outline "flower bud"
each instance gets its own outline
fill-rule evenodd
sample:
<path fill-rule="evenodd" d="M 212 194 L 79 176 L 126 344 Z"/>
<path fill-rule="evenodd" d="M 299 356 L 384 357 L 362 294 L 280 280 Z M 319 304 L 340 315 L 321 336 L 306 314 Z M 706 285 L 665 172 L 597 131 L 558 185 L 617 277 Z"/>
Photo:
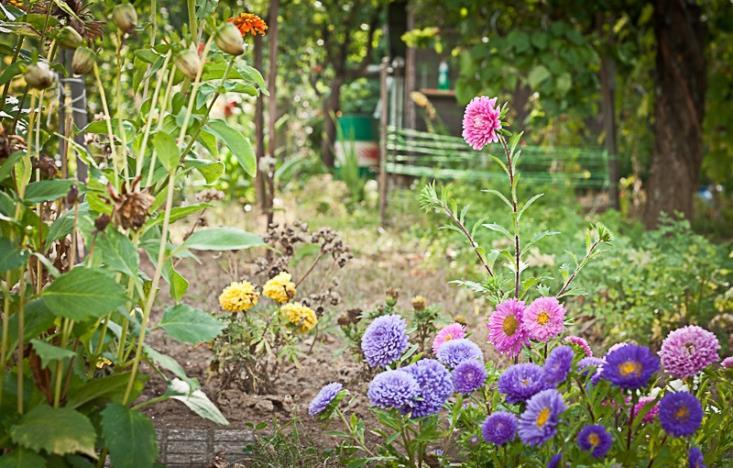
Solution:
<path fill-rule="evenodd" d="M 58 43 L 64 47 L 71 49 L 75 49 L 79 47 L 83 44 L 83 38 L 75 29 L 70 26 L 66 26 L 61 29 L 57 35 L 56 39 Z"/>
<path fill-rule="evenodd" d="M 93 68 L 95 61 L 95 55 L 93 51 L 86 47 L 79 47 L 74 52 L 72 60 L 72 69 L 74 74 L 81 75 L 88 74 Z"/>
<path fill-rule="evenodd" d="M 215 39 L 216 44 L 220 50 L 228 54 L 236 56 L 241 55 L 244 51 L 244 42 L 242 36 L 237 27 L 232 24 L 227 22 L 222 25 L 217 32 Z"/>
<path fill-rule="evenodd" d="M 55 74 L 50 70 L 48 65 L 44 62 L 37 62 L 39 63 L 29 65 L 24 75 L 25 80 L 29 87 L 36 89 L 45 89 L 51 86 L 55 80 Z"/>
<path fill-rule="evenodd" d="M 95 221 L 95 227 L 97 231 L 101 232 L 105 230 L 107 226 L 111 221 L 111 217 L 106 214 L 102 214 L 96 218 Z"/>
<path fill-rule="evenodd" d="M 132 5 L 128 3 L 119 4 L 114 7 L 112 14 L 112 19 L 120 30 L 125 33 L 129 33 L 136 28 L 138 19 L 136 11 Z"/>
<path fill-rule="evenodd" d="M 176 61 L 177 68 L 187 77 L 192 80 L 195 79 L 201 68 L 201 61 L 195 50 L 187 49 L 179 55 Z"/>

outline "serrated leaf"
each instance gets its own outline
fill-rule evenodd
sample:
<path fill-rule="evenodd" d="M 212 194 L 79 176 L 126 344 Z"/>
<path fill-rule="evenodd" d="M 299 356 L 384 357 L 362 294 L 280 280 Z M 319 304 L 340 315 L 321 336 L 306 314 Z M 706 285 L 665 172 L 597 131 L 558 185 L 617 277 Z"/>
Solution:
<path fill-rule="evenodd" d="M 23 198 L 26 203 L 36 203 L 55 200 L 64 196 L 68 193 L 72 185 L 78 182 L 69 179 L 54 179 L 50 180 L 44 180 L 30 183 L 26 188 L 25 194 Z"/>
<path fill-rule="evenodd" d="M 128 237 L 122 234 L 115 229 L 105 229 L 105 232 L 97 236 L 96 245 L 96 252 L 101 253 L 102 260 L 112 271 L 123 273 L 130 277 L 136 278 L 139 273 L 139 255 L 137 250 Z"/>
<path fill-rule="evenodd" d="M 232 128 L 224 120 L 214 119 L 209 122 L 206 126 L 207 130 L 221 139 L 235 157 L 246 174 L 253 178 L 256 174 L 256 158 L 250 141 L 239 132 Z"/>
<path fill-rule="evenodd" d="M 96 270 L 84 267 L 78 267 L 60 276 L 44 290 L 41 297 L 44 303 L 55 315 L 79 321 L 91 318 L 98 318 L 124 304 L 126 300 L 124 291 L 121 286 L 108 276 Z"/>
<path fill-rule="evenodd" d="M 112 465 L 116 468 L 128 468 L 149 467 L 153 465 L 157 458 L 158 452 L 155 429 L 149 418 L 138 411 L 128 408 L 117 403 L 109 403 L 101 413 L 101 421 L 102 433 L 106 446 L 109 450 Z"/>
<path fill-rule="evenodd" d="M 75 352 L 67 349 L 55 346 L 38 339 L 32 339 L 31 343 L 36 353 L 41 359 L 42 368 L 47 368 L 49 363 L 52 361 L 67 359 L 76 356 Z"/>
<path fill-rule="evenodd" d="M 258 235 L 234 228 L 206 228 L 195 232 L 179 247 L 194 250 L 211 250 L 215 251 L 226 250 L 240 250 L 264 245 L 264 243 Z"/>
<path fill-rule="evenodd" d="M 194 344 L 210 341 L 220 334 L 226 325 L 209 314 L 185 304 L 179 304 L 166 310 L 158 326 L 164 329 L 168 335 L 177 340 L 185 343 Z"/>
<path fill-rule="evenodd" d="M 10 432 L 11 439 L 20 446 L 37 451 L 43 450 L 52 454 L 62 455 L 76 453 L 82 453 L 96 459 L 97 457 L 95 449 L 96 433 L 94 427 L 86 416 L 81 413 L 70 408 L 54 408 L 44 404 L 33 408 L 21 418 L 19 423 L 11 427 Z"/>
<path fill-rule="evenodd" d="M 27 261 L 27 256 L 25 252 L 19 249 L 9 240 L 4 238 L 0 238 L 0 272 L 2 272 L 17 269 Z"/>
<path fill-rule="evenodd" d="M 169 172 L 176 168 L 180 161 L 181 155 L 175 140 L 172 136 L 162 131 L 155 133 L 153 140 L 153 144 L 158 158 L 161 163 Z"/>
<path fill-rule="evenodd" d="M 46 463 L 45 459 L 34 452 L 23 448 L 18 448 L 4 455 L 0 459 L 0 468 L 34 468 L 45 467 Z"/>

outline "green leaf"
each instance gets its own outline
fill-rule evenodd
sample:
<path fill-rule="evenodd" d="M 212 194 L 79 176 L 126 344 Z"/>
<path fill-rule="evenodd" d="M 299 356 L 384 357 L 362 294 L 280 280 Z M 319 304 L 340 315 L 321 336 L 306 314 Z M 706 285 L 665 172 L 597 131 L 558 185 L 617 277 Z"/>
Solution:
<path fill-rule="evenodd" d="M 204 178 L 207 184 L 213 183 L 221 177 L 224 173 L 225 167 L 223 163 L 219 161 L 210 161 L 188 158 L 185 161 L 185 165 L 196 169 Z"/>
<path fill-rule="evenodd" d="M 185 277 L 178 272 L 173 266 L 171 261 L 167 260 L 164 268 L 163 273 L 169 285 L 169 292 L 175 302 L 179 302 L 185 294 L 188 288 L 189 284 Z"/>
<path fill-rule="evenodd" d="M 84 267 L 78 267 L 62 275 L 43 291 L 42 299 L 45 304 L 55 315 L 75 320 L 84 320 L 90 318 L 98 318 L 124 304 L 126 300 L 124 291 L 121 286 L 108 276 L 96 270 Z"/>
<path fill-rule="evenodd" d="M 17 151 L 5 160 L 0 167 L 0 182 L 6 179 L 11 173 L 14 165 L 24 154 L 23 152 Z"/>
<path fill-rule="evenodd" d="M 144 346 L 144 351 L 148 358 L 156 365 L 173 373 L 177 377 L 186 381 L 190 381 L 183 368 L 174 358 L 159 352 L 148 345 Z"/>
<path fill-rule="evenodd" d="M 194 250 L 211 250 L 215 251 L 228 250 L 239 250 L 265 245 L 260 236 L 234 228 L 208 228 L 199 230 L 193 233 L 179 248 L 186 248 Z"/>
<path fill-rule="evenodd" d="M 195 413 L 204 418 L 221 425 L 228 425 L 229 423 L 213 402 L 212 403 L 202 390 L 196 390 L 187 394 L 172 395 L 171 398 L 182 402 Z M 174 379 L 174 385 L 177 380 Z"/>
<path fill-rule="evenodd" d="M 0 468 L 32 468 L 45 467 L 46 463 L 45 459 L 32 451 L 21 448 L 17 448 L 8 454 L 3 455 L 0 459 Z"/>
<path fill-rule="evenodd" d="M 170 215 L 170 223 L 173 223 L 203 209 L 208 207 L 209 205 L 205 203 L 182 206 L 172 208 Z M 162 223 L 165 214 L 161 212 L 156 217 L 152 219 L 146 227 L 146 229 Z"/>
<path fill-rule="evenodd" d="M 550 77 L 550 73 L 545 66 L 541 65 L 536 65 L 530 72 L 528 76 L 528 81 L 531 88 L 535 89 L 545 80 Z"/>
<path fill-rule="evenodd" d="M 490 223 L 486 224 L 482 224 L 483 227 L 490 230 L 501 233 L 501 234 L 510 239 L 514 238 L 513 237 L 513 236 L 507 229 L 502 226 L 498 224 L 493 223 Z"/>
<path fill-rule="evenodd" d="M 55 220 L 50 227 L 45 242 L 45 248 L 47 249 L 57 240 L 62 238 L 71 233 L 74 221 L 74 210 L 69 210 L 64 213 Z"/>
<path fill-rule="evenodd" d="M 51 180 L 45 180 L 29 183 L 24 196 L 24 201 L 28 203 L 39 203 L 39 202 L 55 200 L 66 195 L 71 187 L 76 181 L 69 179 L 55 179 Z"/>
<path fill-rule="evenodd" d="M 149 418 L 140 412 L 115 403 L 109 403 L 101 413 L 101 421 L 102 433 L 106 446 L 109 450 L 112 465 L 116 468 L 133 468 L 153 466 L 158 454 L 155 429 Z"/>
<path fill-rule="evenodd" d="M 41 359 L 42 368 L 47 368 L 49 363 L 52 361 L 67 359 L 76 356 L 75 352 L 67 349 L 55 346 L 38 339 L 30 340 L 36 353 Z"/>
<path fill-rule="evenodd" d="M 242 133 L 232 128 L 224 121 L 219 119 L 215 119 L 210 121 L 206 126 L 207 130 L 223 140 L 225 144 L 236 158 L 242 168 L 250 177 L 254 177 L 256 173 L 256 158 L 250 141 L 242 135 Z"/>
<path fill-rule="evenodd" d="M 174 138 L 168 134 L 161 132 L 157 132 L 153 138 L 153 144 L 157 154 L 157 156 L 162 165 L 169 171 L 171 171 L 176 168 L 180 160 L 181 155 Z"/>
<path fill-rule="evenodd" d="M 16 269 L 25 263 L 27 259 L 27 256 L 25 252 L 19 249 L 9 240 L 4 238 L 0 238 L 0 272 L 3 272 Z"/>
<path fill-rule="evenodd" d="M 53 408 L 44 404 L 35 407 L 22 417 L 19 424 L 12 426 L 10 430 L 11 439 L 18 445 L 37 451 L 43 450 L 49 453 L 61 455 L 81 452 L 93 458 L 97 457 L 95 450 L 96 433 L 94 427 L 86 416 L 70 408 Z"/>
<path fill-rule="evenodd" d="M 558 92 L 562 95 L 566 94 L 570 90 L 572 86 L 572 76 L 568 73 L 564 73 L 559 76 L 556 82 L 556 87 Z"/>
<path fill-rule="evenodd" d="M 130 372 L 122 372 L 94 379 L 72 388 L 69 399 L 66 403 L 66 407 L 76 408 L 99 399 L 121 402 L 124 396 L 129 379 Z M 139 374 L 133 385 L 133 390 L 131 394 L 132 401 L 142 392 L 145 378 Z"/>
<path fill-rule="evenodd" d="M 177 340 L 185 343 L 194 344 L 210 341 L 217 337 L 227 325 L 205 312 L 185 304 L 179 304 L 166 310 L 163 317 L 158 326 L 164 329 L 168 335 Z"/>
<path fill-rule="evenodd" d="M 139 254 L 129 238 L 118 231 L 110 227 L 103 233 L 97 237 L 96 246 L 97 251 L 102 257 L 104 263 L 113 271 L 123 273 L 132 278 L 136 278 L 139 273 Z"/>

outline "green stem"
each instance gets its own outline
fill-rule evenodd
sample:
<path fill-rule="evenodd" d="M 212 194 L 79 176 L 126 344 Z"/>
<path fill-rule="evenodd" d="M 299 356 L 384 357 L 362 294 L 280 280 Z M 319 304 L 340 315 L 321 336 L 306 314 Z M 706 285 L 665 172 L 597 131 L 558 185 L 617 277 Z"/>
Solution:
<path fill-rule="evenodd" d="M 169 51 L 161 68 L 158 73 L 158 77 L 151 100 L 151 109 L 146 120 L 143 136 L 136 164 L 136 177 L 140 177 L 144 161 L 145 152 L 155 112 L 152 112 L 152 108 L 157 102 L 162 83 L 171 57 L 171 52 Z"/>
<path fill-rule="evenodd" d="M 3 309 L 2 332 L 2 340 L 0 344 L 0 406 L 2 403 L 6 362 L 6 352 L 8 341 L 10 313 L 10 283 L 13 275 L 8 271 L 5 276 L 5 281 L 3 285 Z"/>
<path fill-rule="evenodd" d="M 155 404 L 159 402 L 167 400 L 170 397 L 167 395 L 162 395 L 155 397 L 147 400 L 131 407 L 135 410 L 140 410 L 144 408 Z"/>
<path fill-rule="evenodd" d="M 514 296 L 518 299 L 520 295 L 521 279 L 520 261 L 521 255 L 519 229 L 518 206 L 515 178 L 512 155 L 504 137 L 499 137 L 507 159 L 507 170 L 510 186 L 511 199 L 513 218 L 515 257 L 515 279 Z"/>
<path fill-rule="evenodd" d="M 124 117 L 123 113 L 124 107 L 122 103 L 121 76 L 123 64 L 123 57 L 121 53 L 121 50 L 123 46 L 123 40 L 124 32 L 118 31 L 116 36 L 117 40 L 115 55 L 116 62 L 115 97 L 116 116 L 118 123 L 121 141 L 122 154 L 120 156 L 122 159 L 123 173 L 126 180 L 129 176 L 128 170 L 129 172 L 127 157 L 127 145 L 126 132 L 124 128 Z"/>
<path fill-rule="evenodd" d="M 187 5 L 189 20 L 189 27 L 191 34 L 191 41 L 195 46 L 198 41 L 198 34 L 197 21 L 195 9 L 196 0 L 187 0 Z"/>
<path fill-rule="evenodd" d="M 111 119 L 105 92 L 101 80 L 98 67 L 95 62 L 93 66 L 93 71 L 97 86 L 99 92 L 106 123 L 111 152 L 112 152 L 112 165 L 114 173 L 114 182 L 117 187 L 119 181 L 119 176 L 117 167 L 115 160 L 117 152 L 116 148 L 115 139 L 112 127 Z"/>
<path fill-rule="evenodd" d="M 56 366 L 54 396 L 54 400 L 53 404 L 55 408 L 59 408 L 61 394 L 61 390 L 63 379 L 63 372 L 64 366 L 63 360 L 58 360 Z M 61 348 L 66 348 L 69 336 L 73 327 L 73 321 L 67 318 L 63 318 L 62 333 Z"/>
<path fill-rule="evenodd" d="M 20 270 L 19 288 L 18 323 L 18 337 L 17 360 L 17 409 L 19 414 L 23 414 L 24 408 L 24 350 L 25 316 L 24 312 L 25 302 L 25 289 L 26 285 L 25 276 L 25 265 L 23 265 Z"/>
<path fill-rule="evenodd" d="M 168 101 L 169 101 L 176 70 L 175 63 L 171 67 L 171 68 L 162 102 L 160 106 L 160 110 L 156 127 L 156 132 L 161 130 L 163 124 L 162 111 L 168 107 Z M 148 187 L 151 185 L 155 167 L 157 156 L 155 149 L 153 148 L 146 182 L 144 186 Z"/>

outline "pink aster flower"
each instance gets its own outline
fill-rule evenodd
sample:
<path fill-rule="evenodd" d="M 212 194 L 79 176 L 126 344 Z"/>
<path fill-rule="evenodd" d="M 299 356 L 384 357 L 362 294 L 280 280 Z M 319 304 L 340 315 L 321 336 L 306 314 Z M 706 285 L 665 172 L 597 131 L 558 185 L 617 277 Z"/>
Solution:
<path fill-rule="evenodd" d="M 436 335 L 433 341 L 432 347 L 433 353 L 437 355 L 438 350 L 445 342 L 457 339 L 461 339 L 465 337 L 465 331 L 464 326 L 458 323 L 453 323 L 441 329 Z"/>
<path fill-rule="evenodd" d="M 692 376 L 711 364 L 720 360 L 718 353 L 720 346 L 716 336 L 712 333 L 698 326 L 687 326 L 670 332 L 663 342 L 659 353 L 662 365 L 666 372 L 672 376 L 680 379 Z"/>
<path fill-rule="evenodd" d="M 525 302 L 514 299 L 509 299 L 499 304 L 494 312 L 490 315 L 488 326 L 489 332 L 488 339 L 500 353 L 507 354 L 512 357 L 518 355 L 522 348 L 528 341 L 527 332 L 523 325 L 523 317 L 525 310 Z"/>
<path fill-rule="evenodd" d="M 499 141 L 497 130 L 502 128 L 500 117 L 500 111 L 496 104 L 497 98 L 482 97 L 474 97 L 466 107 L 463 119 L 463 131 L 462 135 L 465 141 L 475 150 L 480 150 L 489 143 L 494 143 Z"/>
<path fill-rule="evenodd" d="M 728 369 L 733 368 L 733 356 L 730 356 L 723 359 L 722 363 L 721 363 L 723 367 Z"/>
<path fill-rule="evenodd" d="M 647 396 L 641 396 L 639 400 L 635 405 L 632 412 L 634 418 L 648 405 L 653 404 L 653 407 L 643 416 L 642 421 L 644 424 L 648 424 L 652 422 L 659 412 L 658 404 L 654 403 L 655 402 L 655 398 Z"/>
<path fill-rule="evenodd" d="M 540 297 L 534 301 L 527 309 L 523 318 L 523 324 L 527 331 L 529 338 L 542 342 L 546 342 L 552 337 L 560 334 L 564 327 L 565 310 L 555 297 Z"/>
<path fill-rule="evenodd" d="M 584 338 L 577 336 L 571 335 L 573 336 L 568 336 L 563 340 L 567 343 L 580 348 L 583 352 L 586 357 L 592 357 L 593 355 L 592 350 L 589 344 Z"/>

